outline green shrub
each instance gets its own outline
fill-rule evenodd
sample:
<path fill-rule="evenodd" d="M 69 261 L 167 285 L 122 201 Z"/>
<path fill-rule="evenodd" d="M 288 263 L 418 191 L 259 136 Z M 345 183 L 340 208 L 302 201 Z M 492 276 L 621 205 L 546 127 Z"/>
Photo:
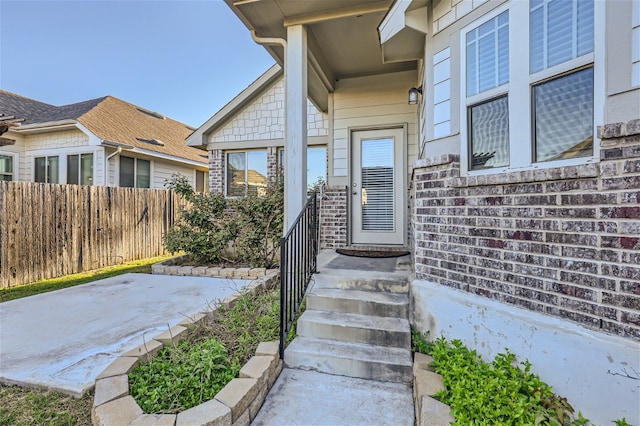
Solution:
<path fill-rule="evenodd" d="M 139 366 L 129 374 L 129 383 L 131 394 L 145 413 L 173 413 L 188 409 L 213 398 L 216 394 L 220 390 L 237 375 L 241 367 L 238 363 L 230 360 L 225 345 L 213 338 L 195 345 L 187 341 L 174 348 L 169 347 L 161 349 L 156 357 L 150 363 Z"/>
<path fill-rule="evenodd" d="M 283 180 L 279 179 L 267 187 L 264 195 L 251 194 L 245 197 L 229 199 L 218 193 L 195 193 L 185 177 L 180 175 L 173 175 L 165 185 L 185 198 L 188 205 L 177 222 L 164 237 L 165 248 L 172 253 L 184 251 L 195 264 L 242 264 L 254 267 L 273 267 L 277 264 L 280 238 L 282 234 L 284 215 L 284 201 Z"/>
<path fill-rule="evenodd" d="M 531 364 L 527 361 L 516 364 L 516 356 L 509 352 L 498 354 L 491 363 L 485 363 L 476 352 L 465 347 L 460 340 L 447 341 L 443 338 L 437 339 L 429 346 L 418 332 L 414 337 L 414 348 L 427 349 L 433 357 L 436 372 L 441 375 L 446 389 L 436 394 L 435 397 L 450 406 L 457 425 L 494 425 L 498 424 L 511 425 L 584 425 L 590 423 L 579 413 L 575 419 L 573 409 L 566 399 L 554 394 L 551 387 L 530 371 Z"/>
<path fill-rule="evenodd" d="M 279 335 L 279 290 L 273 290 L 254 295 L 247 293 L 237 299 L 236 303 L 230 308 L 219 307 L 207 318 L 207 322 L 191 329 L 182 343 L 174 348 L 163 348 L 149 363 L 139 366 L 129 374 L 129 383 L 130 393 L 145 413 L 173 413 L 182 411 L 214 398 L 215 394 L 237 375 L 240 369 L 255 353 L 259 342 L 277 340 Z"/>

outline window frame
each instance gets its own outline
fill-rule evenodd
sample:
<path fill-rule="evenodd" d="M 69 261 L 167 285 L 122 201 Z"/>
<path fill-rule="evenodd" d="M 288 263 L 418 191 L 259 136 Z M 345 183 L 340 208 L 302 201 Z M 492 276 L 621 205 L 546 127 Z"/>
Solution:
<path fill-rule="evenodd" d="M 124 158 L 132 159 L 134 167 L 133 174 L 134 183 L 133 186 L 125 186 L 129 188 L 144 189 L 151 189 L 153 181 L 153 161 L 136 157 L 132 157 L 120 155 L 118 163 L 118 187 L 123 187 L 121 181 L 122 166 L 121 159 Z M 149 187 L 139 187 L 138 166 L 138 161 L 146 161 L 149 165 Z"/>
<path fill-rule="evenodd" d="M 269 156 L 268 148 L 257 148 L 255 149 L 227 150 L 224 153 L 224 180 L 223 184 L 224 188 L 224 196 L 228 198 L 237 198 L 246 197 L 248 194 L 248 171 L 249 169 L 248 152 L 265 152 L 265 166 L 267 173 L 265 176 L 268 184 L 269 178 L 268 174 Z M 228 174 L 229 154 L 243 153 L 245 155 L 244 176 L 244 195 L 229 195 L 228 190 Z"/>
<path fill-rule="evenodd" d="M 0 151 L 0 156 L 8 157 L 11 159 L 12 169 L 12 173 L 0 173 L 2 175 L 7 175 L 11 176 L 11 179 L 7 181 L 18 181 L 18 173 L 19 165 L 18 154 L 4 151 Z M 0 179 L 0 181 L 5 181 L 4 179 Z"/>
<path fill-rule="evenodd" d="M 94 185 L 95 157 L 94 152 L 85 152 L 83 153 L 72 153 L 66 154 L 66 184 L 89 185 Z M 87 155 L 91 155 L 91 168 L 90 183 L 82 183 L 82 157 Z M 69 171 L 70 164 L 69 157 L 78 156 L 78 167 L 77 171 L 78 183 L 69 183 Z"/>
<path fill-rule="evenodd" d="M 597 123 L 602 123 L 604 111 L 596 106 L 604 104 L 604 70 L 605 66 L 604 55 L 604 2 L 594 1 L 594 51 L 531 74 L 530 69 L 529 2 L 510 1 L 493 9 L 477 20 L 460 29 L 459 34 L 460 58 L 459 77 L 460 115 L 460 152 L 461 174 L 471 176 L 579 165 L 599 162 L 600 152 L 600 140 L 597 136 Z M 594 68 L 593 95 L 593 155 L 579 158 L 534 162 L 534 128 L 533 91 L 535 86 L 558 77 L 576 72 L 590 66 Z M 509 9 L 509 82 L 503 85 L 469 97 L 466 96 L 466 34 L 500 14 Z M 471 156 L 469 135 L 468 108 L 483 101 L 498 97 L 507 93 L 509 112 L 509 143 L 510 159 L 509 166 L 475 170 L 470 167 Z M 526 43 L 514 43 L 523 34 L 527 34 Z"/>
<path fill-rule="evenodd" d="M 39 183 L 60 184 L 60 172 L 62 160 L 60 154 L 52 155 L 46 155 L 34 155 L 33 160 L 33 181 Z M 45 164 L 44 175 L 45 181 L 40 181 L 36 180 L 36 171 L 37 167 L 36 165 L 36 161 L 41 158 L 45 158 Z M 54 158 L 58 159 L 57 160 L 57 182 L 50 182 L 49 173 L 50 166 L 49 165 L 49 160 Z M 64 177 L 66 181 L 66 176 L 64 176 Z"/>

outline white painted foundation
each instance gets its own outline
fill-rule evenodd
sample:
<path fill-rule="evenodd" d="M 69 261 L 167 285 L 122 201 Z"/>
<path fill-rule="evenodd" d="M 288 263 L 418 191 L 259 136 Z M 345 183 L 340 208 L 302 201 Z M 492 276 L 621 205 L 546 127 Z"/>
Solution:
<path fill-rule="evenodd" d="M 445 287 L 431 282 L 415 280 L 411 284 L 412 326 L 422 332 L 428 330 L 432 338 L 443 336 L 449 339 L 459 339 L 468 347 L 476 350 L 487 362 L 507 348 L 518 357 L 519 362 L 528 359 L 532 364 L 532 371 L 553 387 L 556 393 L 567 398 L 576 411 L 580 411 L 595 424 L 612 425 L 612 420 L 624 417 L 632 424 L 640 425 L 640 381 L 612 374 L 627 372 L 637 377 L 633 372 L 640 372 L 640 343 L 588 329 L 560 319 L 493 301 L 479 296 Z"/>

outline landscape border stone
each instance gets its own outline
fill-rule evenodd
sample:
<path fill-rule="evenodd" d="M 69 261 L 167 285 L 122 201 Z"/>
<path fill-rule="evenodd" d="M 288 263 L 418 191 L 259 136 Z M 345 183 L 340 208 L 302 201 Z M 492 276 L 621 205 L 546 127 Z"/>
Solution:
<path fill-rule="evenodd" d="M 248 425 L 255 418 L 267 395 L 283 368 L 283 362 L 279 356 L 279 342 L 260 342 L 254 356 L 242 368 L 238 378 L 232 380 L 211 400 L 177 414 L 146 414 L 129 394 L 128 375 L 138 364 L 148 362 L 155 357 L 161 348 L 173 343 L 194 324 L 202 324 L 206 319 L 208 313 L 198 312 L 182 321 L 177 325 L 139 346 L 124 353 L 116 359 L 97 377 L 91 415 L 93 425 L 134 425 L 173 426 L 184 425 L 239 426 Z M 273 289 L 279 281 L 279 270 L 267 270 L 263 268 L 228 268 L 232 278 L 255 278 L 251 283 L 222 301 L 221 305 L 230 308 L 245 293 L 255 294 L 260 289 Z M 178 266 L 156 264 L 151 267 L 156 269 L 153 273 L 173 274 L 166 271 L 168 267 L 178 275 L 184 275 L 185 268 L 178 274 Z M 208 276 L 215 271 L 219 273 L 223 269 L 194 267 L 190 270 L 192 274 L 207 274 L 199 276 Z M 261 276 L 249 276 L 261 272 Z M 236 269 L 243 269 L 236 274 Z"/>
<path fill-rule="evenodd" d="M 429 355 L 416 352 L 414 355 L 413 372 L 413 391 L 416 421 L 416 425 L 425 426 L 437 426 L 446 424 L 450 424 L 456 420 L 450 413 L 450 407 L 433 398 L 438 391 L 445 389 L 440 375 L 434 372 L 434 368 L 429 365 L 433 362 L 433 358 Z"/>
<path fill-rule="evenodd" d="M 278 272 L 278 269 L 255 268 L 239 267 L 228 267 L 222 268 L 218 266 L 199 266 L 181 265 L 182 261 L 188 256 L 186 255 L 174 257 L 164 261 L 152 265 L 152 274 L 161 275 L 191 276 L 210 277 L 248 279 L 256 279 L 262 277 L 268 276 L 275 272 Z"/>

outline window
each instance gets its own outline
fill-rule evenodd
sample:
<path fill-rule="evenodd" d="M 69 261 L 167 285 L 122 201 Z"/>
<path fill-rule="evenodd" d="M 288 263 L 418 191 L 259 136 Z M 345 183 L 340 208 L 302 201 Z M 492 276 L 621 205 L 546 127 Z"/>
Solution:
<path fill-rule="evenodd" d="M 209 190 L 209 176 L 207 172 L 196 170 L 196 183 L 195 188 L 196 192 L 208 192 Z"/>
<path fill-rule="evenodd" d="M 504 84 L 509 81 L 509 40 L 508 36 L 509 30 L 509 19 L 508 10 L 467 33 L 466 40 L 467 86 L 467 96 L 471 96 Z"/>
<path fill-rule="evenodd" d="M 0 155 L 0 181 L 14 181 L 13 156 L 5 155 Z"/>
<path fill-rule="evenodd" d="M 308 189 L 312 189 L 320 182 L 326 183 L 327 179 L 327 150 L 326 146 L 308 146 L 307 151 L 307 185 Z M 281 148 L 279 151 L 279 165 L 284 171 L 285 158 L 284 154 L 285 150 Z"/>
<path fill-rule="evenodd" d="M 90 154 L 85 154 L 67 155 L 67 184 L 72 184 L 89 185 L 93 184 L 93 154 L 89 153 Z"/>
<path fill-rule="evenodd" d="M 468 169 L 475 170 L 496 167 L 509 166 L 509 118 L 508 95 L 495 96 L 493 92 L 487 95 L 481 95 L 490 90 L 504 85 L 509 82 L 509 15 L 507 10 L 468 32 L 466 36 L 466 93 L 472 103 L 467 110 L 470 154 Z"/>
<path fill-rule="evenodd" d="M 594 157 L 594 107 L 595 85 L 601 78 L 594 67 L 595 47 L 594 33 L 597 22 L 594 17 L 602 6 L 593 0 L 532 0 L 528 2 L 512 1 L 482 22 L 463 30 L 461 41 L 465 53 L 462 60 L 466 77 L 461 83 L 461 93 L 466 94 L 461 106 L 461 112 L 466 118 L 460 121 L 467 145 L 463 150 L 468 170 L 519 168 L 560 161 L 564 164 L 578 164 Z M 529 29 L 529 42 L 521 42 L 521 27 Z"/>
<path fill-rule="evenodd" d="M 534 110 L 535 152 L 534 161 L 538 162 L 589 156 L 593 155 L 593 68 L 590 67 L 534 86 L 533 93 Z"/>
<path fill-rule="evenodd" d="M 495 167 L 509 166 L 509 124 L 508 101 L 507 95 L 497 98 L 469 107 L 470 150 L 472 154 L 470 160 L 470 169 L 474 170 Z"/>
<path fill-rule="evenodd" d="M 530 42 L 530 73 L 534 73 L 592 52 L 594 48 L 594 0 L 531 0 L 530 5 Z"/>
<path fill-rule="evenodd" d="M 244 152 L 231 152 L 227 153 L 226 169 L 226 195 L 232 197 L 249 195 L 261 195 L 265 194 L 267 185 L 267 150 L 253 150 Z"/>
<path fill-rule="evenodd" d="M 120 156 L 120 165 L 119 178 L 120 186 L 123 187 L 150 188 L 150 161 L 122 156 Z"/>
<path fill-rule="evenodd" d="M 59 183 L 59 156 L 46 156 L 44 157 L 36 157 L 34 163 L 34 178 L 35 182 L 50 183 Z"/>

